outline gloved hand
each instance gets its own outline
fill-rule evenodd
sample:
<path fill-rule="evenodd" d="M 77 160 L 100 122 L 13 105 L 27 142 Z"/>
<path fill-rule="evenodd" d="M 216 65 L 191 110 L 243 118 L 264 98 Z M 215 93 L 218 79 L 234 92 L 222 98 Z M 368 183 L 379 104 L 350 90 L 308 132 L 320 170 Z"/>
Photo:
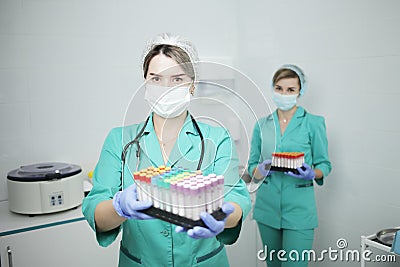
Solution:
<path fill-rule="evenodd" d="M 129 219 L 135 219 L 139 220 L 150 219 L 154 218 L 139 211 L 148 208 L 152 206 L 152 202 L 148 201 L 137 201 L 137 188 L 135 183 L 124 190 L 116 193 L 113 198 L 113 204 L 114 208 L 118 214 L 122 217 Z"/>
<path fill-rule="evenodd" d="M 272 161 L 271 159 L 267 159 L 262 162 L 263 163 L 258 164 L 258 166 L 257 167 L 262 176 L 267 176 L 273 172 L 270 169 L 270 168 Z"/>
<path fill-rule="evenodd" d="M 315 172 L 308 164 L 304 163 L 303 162 L 303 167 L 306 169 L 304 170 L 300 167 L 296 169 L 299 171 L 299 174 L 295 174 L 292 172 L 286 172 L 286 174 L 296 178 L 302 179 L 310 181 L 315 179 Z"/>
<path fill-rule="evenodd" d="M 207 212 L 203 212 L 199 215 L 208 228 L 196 226 L 192 229 L 188 230 L 180 226 L 175 227 L 175 232 L 179 233 L 180 232 L 187 232 L 188 236 L 195 239 L 209 238 L 214 237 L 221 233 L 224 230 L 226 221 L 227 218 L 234 210 L 234 206 L 228 202 L 224 202 L 222 206 L 222 210 L 227 216 L 224 220 L 218 221 Z"/>

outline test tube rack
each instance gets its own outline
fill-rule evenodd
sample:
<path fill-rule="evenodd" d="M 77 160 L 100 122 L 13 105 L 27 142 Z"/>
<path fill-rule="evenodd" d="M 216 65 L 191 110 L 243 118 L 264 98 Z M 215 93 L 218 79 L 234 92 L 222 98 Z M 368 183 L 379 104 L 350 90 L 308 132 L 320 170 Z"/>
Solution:
<path fill-rule="evenodd" d="M 191 229 L 197 226 L 208 228 L 208 227 L 201 219 L 197 220 L 190 219 L 186 217 L 180 216 L 171 212 L 168 212 L 152 206 L 152 207 L 139 211 L 153 217 L 182 227 L 186 229 Z M 211 217 L 212 215 L 217 221 L 222 220 L 226 218 L 226 214 L 222 211 L 222 208 L 211 213 Z"/>
<path fill-rule="evenodd" d="M 300 152 L 274 152 L 276 153 L 272 153 L 272 161 L 271 165 L 266 165 L 265 168 L 267 170 L 283 172 L 291 172 L 295 174 L 299 174 L 299 172 L 297 168 L 302 168 L 300 169 L 304 170 L 306 169 L 302 166 L 304 162 L 304 153 Z"/>
<path fill-rule="evenodd" d="M 297 169 L 291 168 L 281 167 L 273 166 L 269 165 L 271 166 L 266 166 L 266 168 L 264 169 L 269 170 L 281 172 L 289 172 L 289 171 L 295 174 L 299 174 L 299 171 Z M 303 170 L 305 170 L 305 168 L 303 167 L 299 167 Z"/>
<path fill-rule="evenodd" d="M 157 167 L 152 166 L 134 173 L 134 179 L 137 186 L 138 200 L 145 200 L 150 201 L 154 204 L 149 208 L 140 211 L 145 214 L 188 229 L 198 226 L 207 227 L 200 217 L 200 212 L 206 212 L 210 214 L 217 220 L 223 220 L 227 215 L 222 211 L 224 176 L 213 174 L 204 175 L 200 170 L 193 172 L 182 168 L 161 166 Z"/>

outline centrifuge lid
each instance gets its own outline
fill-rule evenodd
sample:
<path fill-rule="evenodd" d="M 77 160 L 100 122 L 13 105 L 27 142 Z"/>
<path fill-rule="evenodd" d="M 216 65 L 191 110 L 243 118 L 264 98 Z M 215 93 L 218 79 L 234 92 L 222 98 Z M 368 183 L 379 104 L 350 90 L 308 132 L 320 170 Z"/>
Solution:
<path fill-rule="evenodd" d="M 77 165 L 58 162 L 48 162 L 46 163 L 41 163 L 23 166 L 18 169 L 13 170 L 8 173 L 7 177 L 9 180 L 25 182 L 31 182 L 44 181 L 56 179 L 60 179 L 71 176 L 77 174 L 81 172 L 81 168 Z"/>

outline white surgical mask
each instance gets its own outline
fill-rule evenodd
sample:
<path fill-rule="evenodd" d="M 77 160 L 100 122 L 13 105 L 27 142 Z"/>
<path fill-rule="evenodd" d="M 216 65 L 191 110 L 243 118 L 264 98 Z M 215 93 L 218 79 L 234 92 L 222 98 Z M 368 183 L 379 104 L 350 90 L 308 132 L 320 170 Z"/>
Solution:
<path fill-rule="evenodd" d="M 156 114 L 164 118 L 174 118 L 178 116 L 184 112 L 188 108 L 190 101 L 190 95 L 188 86 L 173 87 L 169 87 L 159 86 L 151 84 L 146 84 L 145 98 L 150 106 Z"/>
<path fill-rule="evenodd" d="M 276 105 L 278 109 L 286 111 L 287 110 L 289 110 L 294 107 L 297 103 L 297 99 L 298 95 L 286 95 L 280 94 L 276 92 L 273 92 L 272 99 Z"/>

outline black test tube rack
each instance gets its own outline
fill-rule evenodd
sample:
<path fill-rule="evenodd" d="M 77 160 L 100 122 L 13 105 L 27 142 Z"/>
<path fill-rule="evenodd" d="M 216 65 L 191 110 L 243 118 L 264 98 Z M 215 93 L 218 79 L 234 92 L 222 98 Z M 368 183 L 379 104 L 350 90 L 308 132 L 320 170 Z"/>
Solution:
<path fill-rule="evenodd" d="M 152 206 L 152 207 L 142 210 L 139 211 L 152 217 L 171 223 L 176 225 L 181 226 L 186 229 L 191 229 L 196 226 L 200 226 L 202 227 L 209 228 L 205 224 L 201 219 L 197 220 L 194 220 L 169 212 L 166 211 Z M 225 219 L 227 215 L 223 212 L 221 208 L 219 209 L 210 214 L 218 221 Z"/>
<path fill-rule="evenodd" d="M 264 168 L 267 170 L 283 172 L 289 172 L 289 171 L 295 174 L 299 174 L 299 171 L 298 170 L 293 168 L 280 167 L 268 165 Z M 306 170 L 304 166 L 302 166 L 301 169 L 305 171 Z"/>

